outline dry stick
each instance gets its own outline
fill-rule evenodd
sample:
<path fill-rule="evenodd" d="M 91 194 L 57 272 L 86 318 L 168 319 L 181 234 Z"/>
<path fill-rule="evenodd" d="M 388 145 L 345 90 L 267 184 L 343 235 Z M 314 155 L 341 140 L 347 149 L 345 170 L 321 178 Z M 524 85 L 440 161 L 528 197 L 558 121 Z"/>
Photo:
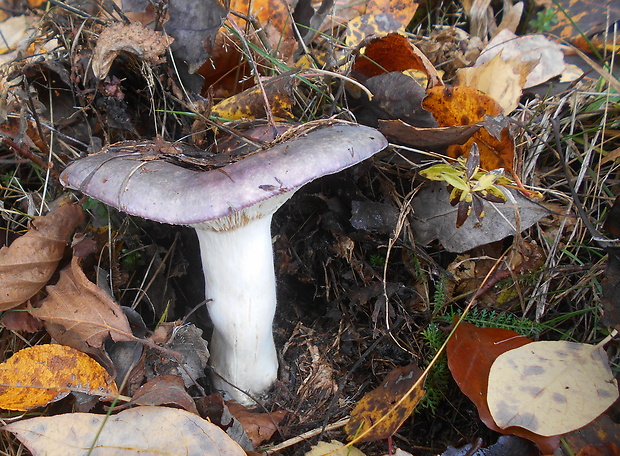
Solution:
<path fill-rule="evenodd" d="M 58 177 L 58 173 L 52 168 L 52 164 L 49 162 L 45 162 L 40 158 L 34 154 L 29 150 L 16 143 L 13 139 L 6 137 L 1 140 L 12 149 L 19 155 L 31 161 L 36 165 L 45 170 L 51 169 L 49 170 L 56 179 Z"/>
<path fill-rule="evenodd" d="M 326 427 L 319 427 L 301 434 L 263 451 L 262 454 L 269 455 L 275 453 L 292 446 L 306 441 L 310 438 L 314 437 L 326 431 L 334 430 L 342 427 L 346 425 L 351 418 L 347 417 L 339 420 L 331 424 Z"/>
<path fill-rule="evenodd" d="M 278 136 L 278 131 L 268 98 L 260 77 L 256 63 L 251 53 L 250 47 L 242 31 L 233 19 L 231 14 L 229 12 L 227 19 L 228 20 L 239 37 L 247 54 L 247 59 L 251 66 L 261 92 L 265 106 L 266 115 L 269 123 L 272 127 L 276 136 Z"/>

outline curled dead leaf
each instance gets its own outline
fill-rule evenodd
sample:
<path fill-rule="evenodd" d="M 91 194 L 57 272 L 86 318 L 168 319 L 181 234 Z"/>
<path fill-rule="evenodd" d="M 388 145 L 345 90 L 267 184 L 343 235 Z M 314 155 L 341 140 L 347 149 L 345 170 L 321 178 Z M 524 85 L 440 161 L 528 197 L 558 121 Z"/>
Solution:
<path fill-rule="evenodd" d="M 104 79 L 107 75 L 115 58 L 123 51 L 133 54 L 151 64 L 158 63 L 159 56 L 164 53 L 167 48 L 175 39 L 154 30 L 147 29 L 139 23 L 133 23 L 129 25 L 121 23 L 114 23 L 102 31 L 97 42 L 92 59 L 92 67 L 95 77 L 100 80 Z"/>
<path fill-rule="evenodd" d="M 0 311 L 13 308 L 32 297 L 36 293 L 46 284 L 56 269 L 66 246 L 74 229 L 83 221 L 83 213 L 81 207 L 69 204 L 65 204 L 45 216 L 37 217 L 32 220 L 30 230 L 23 236 L 15 240 L 10 247 L 3 247 L 0 251 Z"/>

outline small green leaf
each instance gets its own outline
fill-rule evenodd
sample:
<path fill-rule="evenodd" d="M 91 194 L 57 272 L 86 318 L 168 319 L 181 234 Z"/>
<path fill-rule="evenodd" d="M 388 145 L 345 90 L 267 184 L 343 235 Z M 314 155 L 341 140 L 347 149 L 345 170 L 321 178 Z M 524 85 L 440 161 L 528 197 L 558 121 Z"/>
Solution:
<path fill-rule="evenodd" d="M 443 174 L 452 174 L 457 176 L 461 173 L 450 165 L 443 163 L 439 163 L 441 164 L 434 165 L 424 170 L 420 171 L 420 175 L 430 180 L 445 181 Z"/>
<path fill-rule="evenodd" d="M 470 191 L 470 187 L 461 177 L 451 174 L 445 173 L 440 174 L 446 182 L 452 186 L 460 190 L 468 192 Z"/>

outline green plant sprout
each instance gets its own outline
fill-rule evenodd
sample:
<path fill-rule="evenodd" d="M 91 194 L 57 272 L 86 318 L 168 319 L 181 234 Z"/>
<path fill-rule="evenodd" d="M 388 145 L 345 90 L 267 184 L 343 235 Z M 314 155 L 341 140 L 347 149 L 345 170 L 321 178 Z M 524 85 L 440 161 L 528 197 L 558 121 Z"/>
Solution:
<path fill-rule="evenodd" d="M 444 181 L 452 188 L 450 195 L 450 204 L 458 207 L 456 224 L 457 228 L 463 225 L 473 210 L 480 223 L 484 216 L 484 209 L 483 200 L 496 203 L 502 203 L 506 202 L 506 196 L 496 185 L 506 185 L 511 184 L 510 180 L 504 176 L 502 168 L 486 172 L 480 169 L 480 158 L 478 146 L 475 142 L 471 148 L 467 158 L 461 157 L 452 165 L 441 163 L 420 171 L 421 175 L 429 180 Z"/>
<path fill-rule="evenodd" d="M 450 374 L 445 353 L 443 353 L 429 373 L 425 382 L 426 394 L 418 405 L 422 409 L 429 409 L 431 413 L 435 414 L 439 405 L 445 396 L 451 374 Z M 429 348 L 429 352 L 424 364 L 427 366 L 441 347 L 445 341 L 446 335 L 439 327 L 436 323 L 430 323 L 421 333 Z"/>
<path fill-rule="evenodd" d="M 558 21 L 557 16 L 557 12 L 552 8 L 548 8 L 537 13 L 535 18 L 528 23 L 532 30 L 542 33 L 547 32 L 554 28 Z"/>

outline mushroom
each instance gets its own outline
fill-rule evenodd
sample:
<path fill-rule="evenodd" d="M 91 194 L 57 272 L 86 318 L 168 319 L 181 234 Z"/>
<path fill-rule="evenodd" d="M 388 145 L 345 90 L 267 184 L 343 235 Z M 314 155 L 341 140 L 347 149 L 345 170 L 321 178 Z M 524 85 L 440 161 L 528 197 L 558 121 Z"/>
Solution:
<path fill-rule="evenodd" d="M 387 146 L 387 140 L 377 131 L 369 127 L 345 123 L 331 123 L 326 126 L 320 126 L 264 150 L 259 150 L 223 167 L 207 171 L 193 170 L 164 161 L 149 159 L 134 149 L 110 146 L 102 152 L 74 161 L 61 174 L 61 183 L 129 214 L 168 224 L 190 226 L 195 228 L 199 241 L 208 311 L 214 327 L 210 347 L 213 385 L 241 403 L 249 404 L 253 402 L 243 391 L 255 397 L 265 393 L 276 379 L 278 364 L 272 329 L 276 305 L 276 288 L 270 227 L 272 215 L 301 186 L 319 177 L 335 173 L 363 161 Z M 181 145 L 167 145 L 176 149 L 181 152 Z"/>

